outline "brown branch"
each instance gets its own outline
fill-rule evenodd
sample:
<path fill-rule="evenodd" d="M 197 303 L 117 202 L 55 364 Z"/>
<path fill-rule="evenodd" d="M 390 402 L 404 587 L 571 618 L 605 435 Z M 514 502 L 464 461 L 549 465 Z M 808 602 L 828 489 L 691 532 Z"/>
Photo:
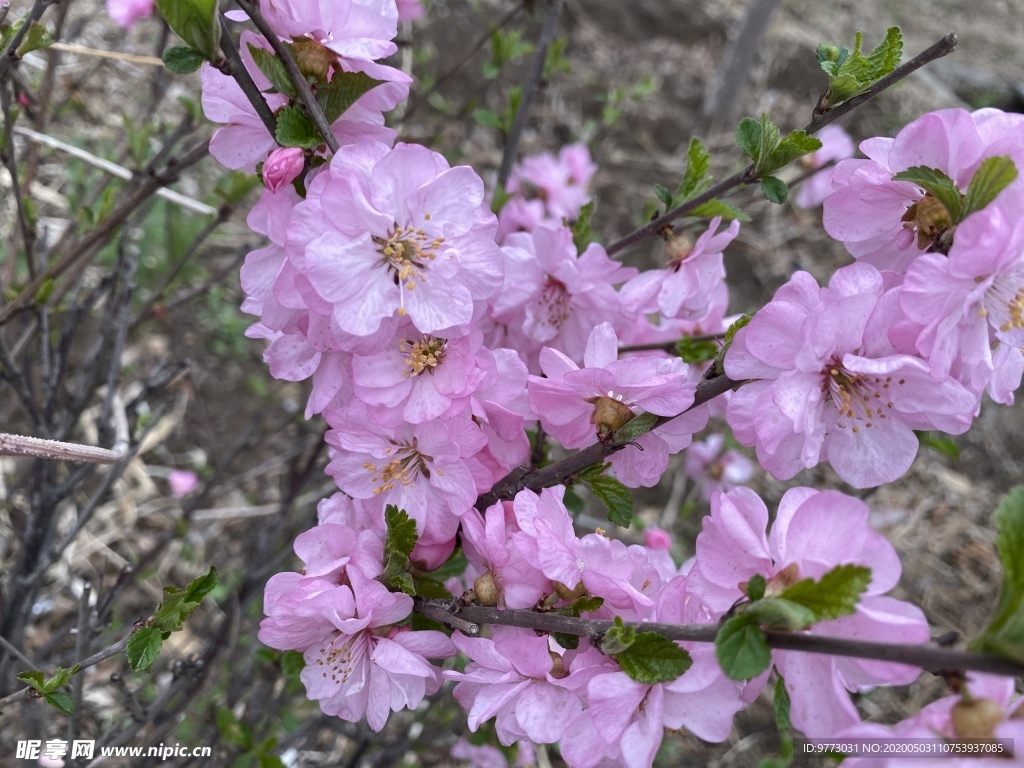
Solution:
<path fill-rule="evenodd" d="M 517 156 L 519 142 L 529 116 L 533 100 L 541 85 L 548 51 L 554 39 L 565 0 L 549 0 L 549 6 L 535 52 L 529 77 L 523 90 L 510 132 L 505 143 L 502 160 L 497 179 L 497 187 L 502 190 L 507 183 Z"/>
<path fill-rule="evenodd" d="M 1003 657 L 939 647 L 929 644 L 906 644 L 874 642 L 845 638 L 767 630 L 766 634 L 769 647 L 776 649 L 876 660 L 904 664 L 932 671 L 976 671 L 1015 677 L 1024 675 L 1024 665 Z M 414 610 L 421 612 L 429 608 L 431 619 L 443 614 L 449 618 L 434 619 L 447 623 L 454 618 L 469 623 L 479 631 L 479 624 L 497 624 L 598 639 L 615 625 L 612 621 L 587 619 L 533 611 L 529 609 L 504 610 L 472 605 L 460 607 L 451 605 L 451 601 L 418 599 Z M 624 622 L 640 631 L 656 632 L 676 641 L 713 643 L 719 626 L 708 624 L 672 624 L 652 622 Z"/>
<path fill-rule="evenodd" d="M 562 484 L 584 469 L 602 460 L 612 453 L 623 448 L 643 431 L 628 438 L 619 438 L 632 422 L 628 422 L 610 443 L 596 443 L 544 468 L 532 471 L 526 466 L 518 467 L 496 483 L 491 491 L 478 497 L 475 506 L 481 512 L 500 500 L 512 499 L 519 492 L 525 489 L 537 491 L 543 488 Z M 694 403 L 682 413 L 688 412 L 730 390 L 740 384 L 723 375 L 702 380 L 697 388 Z M 652 431 L 677 417 L 662 417 L 654 421 L 646 431 Z"/>
<path fill-rule="evenodd" d="M 299 99 L 324 140 L 333 153 L 337 152 L 340 146 L 308 82 L 301 72 L 294 58 L 262 14 L 258 4 L 247 0 L 235 0 L 241 9 L 247 13 L 254 24 L 267 40 L 283 64 L 297 90 Z"/>
<path fill-rule="evenodd" d="M 813 134 L 857 108 L 926 64 L 945 56 L 955 49 L 957 42 L 955 33 L 950 33 L 927 49 L 872 85 L 862 94 L 824 112 L 815 112 L 813 119 L 803 128 L 808 134 Z M 691 212 L 696 208 L 740 185 L 750 183 L 759 179 L 752 164 L 715 185 L 702 194 L 668 212 L 613 243 L 606 249 L 609 256 L 617 254 L 639 242 L 658 235 L 668 223 Z"/>
<path fill-rule="evenodd" d="M 227 26 L 222 19 L 220 45 L 225 57 L 213 65 L 224 74 L 231 77 L 236 81 L 262 121 L 269 131 L 271 136 L 276 138 L 277 126 L 277 119 L 252 77 L 246 68 Z"/>
<path fill-rule="evenodd" d="M 112 450 L 98 447 L 58 441 L 28 436 L 0 433 L 0 455 L 17 456 L 27 456 L 51 460 L 76 461 L 105 464 L 115 464 L 125 457 L 128 446 L 123 444 Z"/>
<path fill-rule="evenodd" d="M 47 8 L 59 0 L 35 0 L 33 5 L 19 30 L 9 41 L 7 45 L 0 54 L 0 82 L 6 77 L 9 69 L 15 66 L 21 60 L 16 51 L 33 23 L 38 21 L 45 12 Z"/>
<path fill-rule="evenodd" d="M 652 351 L 662 351 L 675 353 L 679 341 L 687 338 L 695 342 L 722 341 L 725 337 L 725 332 L 722 333 L 683 337 L 682 338 L 664 342 L 655 342 L 620 346 L 618 350 L 620 354 L 629 352 Z"/>

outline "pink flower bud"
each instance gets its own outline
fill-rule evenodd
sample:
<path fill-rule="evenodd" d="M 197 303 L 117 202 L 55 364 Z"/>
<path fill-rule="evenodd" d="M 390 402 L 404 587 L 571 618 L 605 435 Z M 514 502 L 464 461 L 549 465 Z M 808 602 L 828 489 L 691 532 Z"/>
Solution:
<path fill-rule="evenodd" d="M 644 545 L 651 549 L 660 549 L 669 550 L 672 546 L 672 540 L 670 534 L 661 529 L 655 528 L 648 528 L 643 531 Z"/>
<path fill-rule="evenodd" d="M 168 480 L 172 496 L 176 498 L 181 498 L 192 492 L 197 486 L 199 481 L 195 472 L 188 470 L 173 470 L 168 477 Z"/>
<path fill-rule="evenodd" d="M 301 148 L 293 147 L 277 148 L 271 153 L 264 164 L 262 173 L 265 185 L 270 192 L 276 193 L 284 186 L 291 183 L 302 172 L 304 165 L 304 153 Z"/>

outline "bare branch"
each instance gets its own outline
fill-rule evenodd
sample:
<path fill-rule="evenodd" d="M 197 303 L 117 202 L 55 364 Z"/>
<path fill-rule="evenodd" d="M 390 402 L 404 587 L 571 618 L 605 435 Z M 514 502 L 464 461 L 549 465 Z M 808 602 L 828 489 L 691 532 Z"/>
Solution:
<path fill-rule="evenodd" d="M 124 447 L 113 450 L 103 448 L 26 436 L 0 433 L 0 455 L 19 456 L 27 456 L 45 459 L 67 461 L 76 461 L 105 464 L 115 464 L 123 458 L 126 452 Z"/>

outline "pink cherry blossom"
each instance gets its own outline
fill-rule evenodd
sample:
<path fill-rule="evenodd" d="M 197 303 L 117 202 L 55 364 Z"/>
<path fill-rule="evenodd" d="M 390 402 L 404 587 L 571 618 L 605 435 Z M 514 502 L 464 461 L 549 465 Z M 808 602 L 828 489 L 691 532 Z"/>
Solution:
<path fill-rule="evenodd" d="M 801 164 L 808 169 L 816 169 L 832 161 L 838 161 L 853 157 L 855 150 L 854 144 L 848 134 L 838 125 L 829 125 L 815 135 L 822 143 L 822 148 L 801 159 Z M 832 178 L 834 167 L 829 167 L 810 176 L 802 181 L 794 199 L 794 206 L 807 209 L 819 207 L 833 191 Z"/>
<path fill-rule="evenodd" d="M 271 152 L 263 167 L 262 172 L 264 183 L 270 192 L 276 193 L 284 186 L 291 183 L 302 172 L 304 165 L 304 153 L 302 149 L 294 147 L 281 147 Z"/>
<path fill-rule="evenodd" d="M 451 750 L 450 756 L 455 760 L 466 762 L 469 768 L 507 768 L 507 762 L 501 750 L 488 744 L 472 745 L 464 739 L 460 739 Z"/>
<path fill-rule="evenodd" d="M 733 448 L 726 448 L 724 435 L 717 433 L 709 435 L 706 440 L 695 442 L 686 451 L 684 469 L 688 477 L 697 484 L 703 497 L 709 501 L 715 491 L 725 491 L 749 481 L 754 476 L 754 465 L 747 457 Z"/>
<path fill-rule="evenodd" d="M 106 5 L 108 13 L 114 21 L 126 29 L 130 28 L 136 21 L 142 18 L 147 18 L 151 15 L 153 10 L 154 0 L 107 0 Z"/>
<path fill-rule="evenodd" d="M 188 470 L 173 470 L 168 477 L 168 483 L 171 491 L 171 495 L 176 498 L 183 498 L 195 490 L 199 483 L 199 479 L 195 472 Z"/>
<path fill-rule="evenodd" d="M 524 351 L 532 361 L 542 344 L 556 348 L 573 360 L 581 360 L 591 330 L 601 322 L 624 323 L 628 317 L 613 286 L 637 274 L 634 269 L 622 267 L 609 259 L 600 244 L 591 244 L 582 254 L 578 254 L 570 231 L 563 227 L 555 229 L 537 227 L 533 232 L 512 234 L 505 241 L 506 276 L 504 285 L 491 302 L 492 314 L 495 321 L 505 327 L 507 335 L 504 345 Z"/>
<path fill-rule="evenodd" d="M 993 118 L 990 110 L 972 114 L 960 109 L 948 109 L 927 114 L 907 125 L 894 139 L 874 138 L 861 143 L 860 149 L 868 158 L 843 160 L 836 167 L 832 176 L 835 192 L 824 201 L 823 225 L 828 234 L 842 242 L 853 256 L 879 268 L 903 272 L 916 257 L 933 245 L 952 225 L 938 200 L 911 182 L 892 180 L 893 175 L 916 166 L 935 168 L 951 178 L 961 191 L 965 191 L 982 159 L 1007 152 L 1007 143 L 994 140 L 1003 137 L 996 121 L 983 139 L 978 123 Z M 1019 152 L 1024 153 L 1018 134 L 1016 142 Z"/>
<path fill-rule="evenodd" d="M 230 169 L 254 172 L 258 163 L 264 160 L 277 144 L 236 81 L 205 62 L 201 67 L 202 89 L 202 105 L 205 116 L 213 122 L 226 124 L 215 132 L 210 142 L 210 153 L 222 165 Z M 264 98 L 273 112 L 288 104 L 288 98 L 281 94 L 265 94 Z"/>
<path fill-rule="evenodd" d="M 398 12 L 398 21 L 400 22 L 417 20 L 423 17 L 424 13 L 422 0 L 397 0 Z"/>
<path fill-rule="evenodd" d="M 531 406 L 538 415 L 545 430 L 567 448 L 580 448 L 609 437 L 625 421 L 644 411 L 661 416 L 678 416 L 693 404 L 695 387 L 687 381 L 687 365 L 678 358 L 638 356 L 619 359 L 617 337 L 610 323 L 602 323 L 591 332 L 584 356 L 585 367 L 581 369 L 568 357 L 555 349 L 544 347 L 539 358 L 546 378 L 531 376 L 528 388 Z M 612 454 L 609 459 L 620 481 L 633 487 L 654 485 L 666 469 L 669 452 L 678 452 L 689 444 L 691 434 L 703 427 L 707 419 L 706 409 L 699 408 L 635 439 L 636 443 Z M 607 412 L 618 417 L 616 424 L 609 428 L 598 415 Z"/>
<path fill-rule="evenodd" d="M 515 195 L 503 205 L 498 215 L 499 223 L 496 239 L 500 244 L 504 244 L 509 234 L 517 232 L 531 232 L 540 225 L 555 228 L 561 225 L 560 221 L 549 215 L 542 201 L 537 199 L 526 199 Z"/>
<path fill-rule="evenodd" d="M 643 536 L 644 546 L 650 549 L 655 549 L 670 550 L 672 547 L 672 538 L 669 533 L 661 529 L 652 527 L 644 529 Z"/>
<path fill-rule="evenodd" d="M 914 430 L 938 429 L 959 435 L 969 427 L 976 404 L 973 394 L 949 376 L 936 376 L 923 359 L 895 352 L 886 336 L 895 294 L 885 294 L 882 274 L 867 264 L 855 264 L 836 271 L 827 288 L 820 288 L 808 273 L 797 272 L 735 337 L 725 360 L 725 371 L 734 380 L 759 379 L 742 386 L 730 400 L 726 417 L 739 443 L 756 447 L 759 463 L 777 479 L 788 479 L 826 458 L 841 478 L 855 487 L 870 487 L 893 481 L 907 471 L 919 447 Z"/>
<path fill-rule="evenodd" d="M 512 172 L 507 187 L 508 192 L 541 200 L 547 213 L 557 223 L 574 220 L 579 214 L 581 207 L 590 200 L 586 186 L 596 170 L 585 145 L 567 145 L 561 149 L 558 157 L 548 153 L 526 157 Z"/>
<path fill-rule="evenodd" d="M 766 535 L 769 511 L 758 496 L 744 487 L 713 496 L 712 508 L 697 539 L 696 560 L 686 579 L 690 589 L 701 597 L 718 616 L 746 595 L 742 587 L 755 573 L 766 577 L 769 591 L 780 590 L 797 579 L 818 579 L 838 564 L 857 564 L 871 568 L 871 581 L 853 614 L 816 624 L 809 632 L 827 636 L 864 638 L 887 642 L 920 643 L 929 641 L 928 623 L 919 608 L 883 595 L 897 584 L 902 566 L 892 545 L 870 527 L 866 503 L 834 491 L 792 488 L 783 496 L 770 534 Z M 868 660 L 780 651 L 773 651 L 773 661 L 786 683 L 792 701 L 791 716 L 795 727 L 809 736 L 830 736 L 860 721 L 846 691 L 860 691 L 879 684 L 898 685 L 911 683 L 919 674 L 918 669 Z"/>
<path fill-rule="evenodd" d="M 926 253 L 912 263 L 905 277 L 900 296 L 900 307 L 910 320 L 921 327 L 915 341 L 916 349 L 927 358 L 937 375 L 948 373 L 956 367 L 963 372 L 962 381 L 979 395 L 992 381 L 1000 346 L 1008 347 L 1017 358 L 1024 343 L 1024 225 L 1018 216 L 1024 201 L 1024 188 L 1014 187 L 1002 194 L 996 203 L 967 217 L 957 228 L 956 238 L 947 258 L 937 253 Z M 1001 402 L 1013 403 L 1012 391 L 1020 384 L 1019 371 L 1006 392 L 992 394 Z"/>
<path fill-rule="evenodd" d="M 659 312 L 666 318 L 682 317 L 695 320 L 706 314 L 717 287 L 725 277 L 722 252 L 739 232 L 739 220 L 733 220 L 728 229 L 716 235 L 722 217 L 714 217 L 708 228 L 692 245 L 685 235 L 679 234 L 673 236 L 666 246 L 669 263 L 665 269 L 646 270 L 626 283 L 622 289 L 623 304 L 632 312 L 645 313 Z"/>
<path fill-rule="evenodd" d="M 579 650 L 563 651 L 546 636 L 539 637 L 529 630 L 495 626 L 492 638 L 468 638 L 458 633 L 451 636 L 454 644 L 471 659 L 464 672 L 445 671 L 444 678 L 457 681 L 454 696 L 468 712 L 468 724 L 471 731 L 476 731 L 483 722 L 495 717 L 495 729 L 502 744 L 509 745 L 518 740 L 527 740 L 539 744 L 554 743 L 560 739 L 572 719 L 583 711 L 583 702 L 578 690 L 595 669 L 613 666 L 613 662 L 598 651 L 581 643 Z"/>
<path fill-rule="evenodd" d="M 1024 736 L 1023 698 L 1014 696 L 1014 679 L 970 672 L 964 685 L 972 700 L 992 702 L 1005 712 L 1003 721 L 994 725 L 991 738 L 1013 741 L 1014 753 L 986 759 L 980 755 L 962 758 L 948 757 L 942 759 L 942 764 L 951 768 L 998 768 L 1002 766 L 1021 764 L 1021 740 Z M 929 704 L 915 715 L 891 727 L 866 722 L 857 724 L 841 732 L 836 738 L 865 739 L 892 741 L 906 739 L 939 739 L 953 741 L 977 736 L 957 732 L 953 717 L 954 707 L 961 706 L 961 695 L 950 695 Z M 843 765 L 852 768 L 924 768 L 935 763 L 934 759 L 913 758 L 909 756 L 899 759 L 888 757 L 862 757 L 850 756 L 843 761 Z"/>
<path fill-rule="evenodd" d="M 474 302 L 486 300 L 500 287 L 502 276 L 502 257 L 493 240 L 497 222 L 483 201 L 483 183 L 469 167 L 450 168 L 441 156 L 420 146 L 399 144 L 393 151 L 383 144 L 367 143 L 343 147 L 332 159 L 329 169 L 309 184 L 306 200 L 298 205 L 289 226 L 287 251 L 291 260 L 307 277 L 303 292 L 311 300 L 324 302 L 333 308 L 332 320 L 342 331 L 361 337 L 376 332 L 384 320 L 408 316 L 415 328 L 425 334 L 470 323 L 474 316 Z"/>

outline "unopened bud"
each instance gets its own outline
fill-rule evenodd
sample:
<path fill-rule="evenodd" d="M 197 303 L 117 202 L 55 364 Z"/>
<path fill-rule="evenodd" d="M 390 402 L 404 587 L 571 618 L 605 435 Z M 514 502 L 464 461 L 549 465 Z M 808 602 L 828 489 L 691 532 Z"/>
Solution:
<path fill-rule="evenodd" d="M 958 739 L 988 739 L 993 737 L 997 726 L 1005 719 L 1004 712 L 997 702 L 987 698 L 971 699 L 962 696 L 960 700 L 952 708 L 951 717 L 954 733 Z"/>
<path fill-rule="evenodd" d="M 568 676 L 568 672 L 565 668 L 561 655 L 549 650 L 549 652 L 552 662 L 552 668 L 550 672 L 551 677 L 558 679 L 562 679 Z"/>
<path fill-rule="evenodd" d="M 489 570 L 474 581 L 474 590 L 477 600 L 481 605 L 488 606 L 493 606 L 497 604 L 498 598 L 498 589 L 491 572 Z"/>
<path fill-rule="evenodd" d="M 272 151 L 263 166 L 262 173 L 265 185 L 270 192 L 275 193 L 298 177 L 304 168 L 305 161 L 303 149 L 295 147 L 282 147 Z"/>
<path fill-rule="evenodd" d="M 635 416 L 630 408 L 623 403 L 610 397 L 603 396 L 589 397 L 585 401 L 594 405 L 594 411 L 590 418 L 591 423 L 596 425 L 598 438 L 603 442 L 609 441 L 615 432 Z"/>
<path fill-rule="evenodd" d="M 307 38 L 300 38 L 292 43 L 292 51 L 297 64 L 303 75 L 316 81 L 322 83 L 328 82 L 330 69 L 338 63 L 337 55 L 332 51 L 317 41 Z"/>

